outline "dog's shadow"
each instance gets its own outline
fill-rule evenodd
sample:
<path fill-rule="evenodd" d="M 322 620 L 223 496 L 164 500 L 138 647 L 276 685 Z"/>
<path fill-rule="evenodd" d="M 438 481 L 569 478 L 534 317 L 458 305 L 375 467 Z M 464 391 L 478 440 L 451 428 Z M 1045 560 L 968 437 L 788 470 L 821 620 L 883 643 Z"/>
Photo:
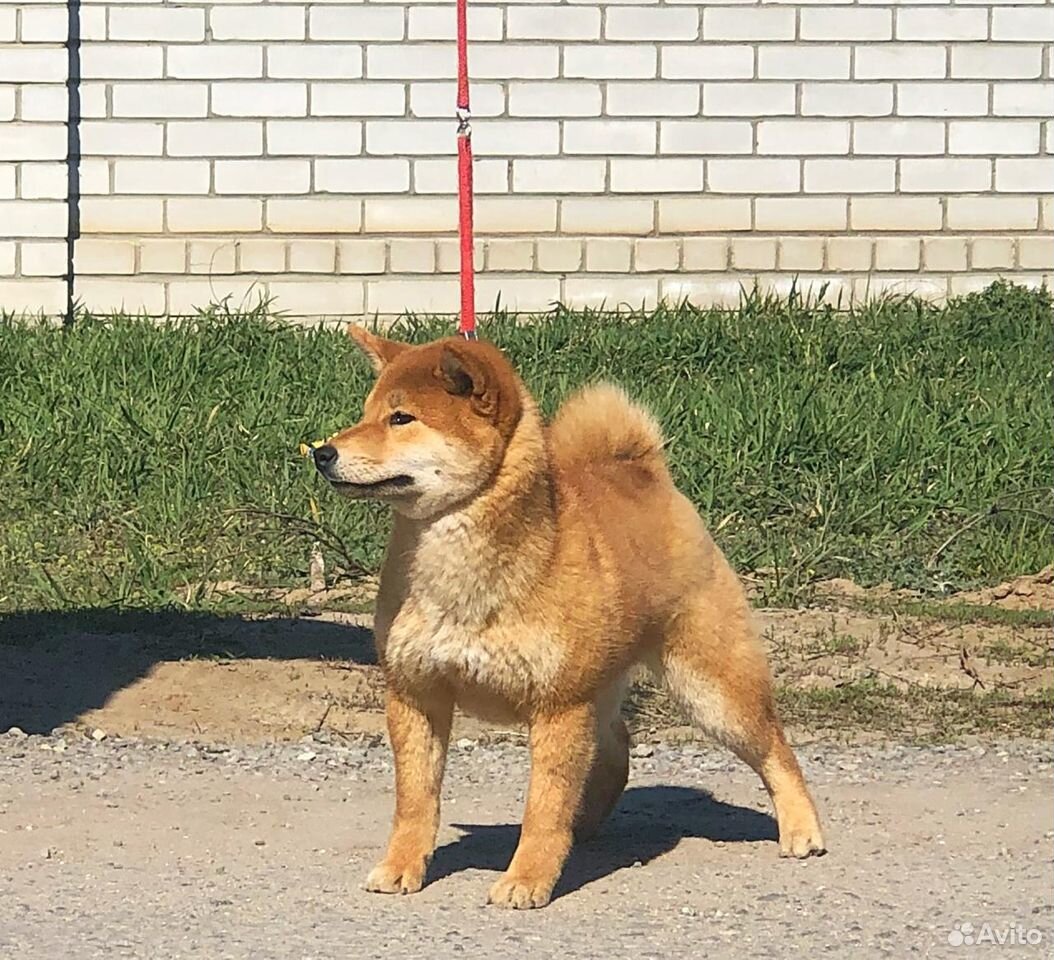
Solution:
<path fill-rule="evenodd" d="M 592 840 L 576 844 L 553 895 L 554 899 L 637 863 L 643 865 L 674 848 L 684 838 L 700 838 L 728 842 L 750 842 L 777 841 L 778 831 L 772 815 L 714 799 L 710 793 L 694 788 L 670 786 L 646 786 L 627 789 L 615 811 Z M 454 824 L 464 835 L 436 850 L 429 872 L 429 883 L 470 868 L 505 871 L 520 837 L 520 826 L 513 824 L 488 825 Z"/>

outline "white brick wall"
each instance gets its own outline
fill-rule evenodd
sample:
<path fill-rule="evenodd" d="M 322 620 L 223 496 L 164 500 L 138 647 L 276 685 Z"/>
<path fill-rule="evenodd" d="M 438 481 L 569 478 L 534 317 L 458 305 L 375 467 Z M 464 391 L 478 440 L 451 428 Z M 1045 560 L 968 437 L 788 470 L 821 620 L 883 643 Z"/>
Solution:
<path fill-rule="evenodd" d="M 481 309 L 500 291 L 503 302 L 541 310 L 552 300 L 645 302 L 686 294 L 722 302 L 756 277 L 781 290 L 793 275 L 830 281 L 850 295 L 887 288 L 949 294 L 1000 272 L 1033 283 L 1050 274 L 1054 239 L 1054 0 L 714 0 L 584 0 L 566 3 L 473 0 L 470 11 Z M 448 0 L 410 4 L 402 0 L 84 0 L 80 16 L 80 220 L 75 291 L 93 305 L 183 309 L 208 296 L 272 293 L 286 310 L 322 313 L 455 308 L 454 11 Z M 65 301 L 67 209 L 66 6 L 54 0 L 0 0 L 0 307 L 60 309 Z"/>

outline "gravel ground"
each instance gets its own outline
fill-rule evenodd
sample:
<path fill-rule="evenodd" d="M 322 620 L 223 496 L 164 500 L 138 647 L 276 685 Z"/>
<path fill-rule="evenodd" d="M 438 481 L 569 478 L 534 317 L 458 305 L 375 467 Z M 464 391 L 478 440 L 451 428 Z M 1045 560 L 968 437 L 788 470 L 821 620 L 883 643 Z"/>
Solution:
<path fill-rule="evenodd" d="M 439 849 L 425 891 L 409 899 L 367 894 L 359 886 L 383 846 L 392 804 L 390 752 L 377 739 L 350 741 L 322 736 L 275 747 L 212 746 L 62 735 L 27 737 L 16 732 L 0 736 L 0 960 L 86 960 L 90 958 L 308 960 L 385 957 L 477 957 L 646 958 L 815 955 L 858 957 L 878 954 L 962 957 L 1002 949 L 1016 956 L 1051 956 L 1054 938 L 1050 745 L 1034 742 L 938 747 L 805 745 L 798 749 L 823 815 L 830 854 L 820 859 L 791 863 L 778 859 L 767 799 L 751 772 L 724 753 L 698 746 L 637 745 L 629 789 L 600 837 L 576 850 L 550 908 L 519 914 L 483 905 L 488 887 L 514 850 L 527 773 L 527 755 L 521 744 L 460 741 L 451 753 Z M 986 941 L 1000 936 L 1022 942 L 1000 946 Z"/>

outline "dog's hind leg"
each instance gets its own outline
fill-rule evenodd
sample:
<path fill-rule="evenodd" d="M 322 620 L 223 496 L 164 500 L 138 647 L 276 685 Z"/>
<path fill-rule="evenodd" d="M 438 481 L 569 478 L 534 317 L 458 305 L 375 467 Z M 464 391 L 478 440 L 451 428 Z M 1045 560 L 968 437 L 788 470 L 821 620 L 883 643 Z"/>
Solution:
<path fill-rule="evenodd" d="M 731 749 L 758 773 L 772 798 L 778 823 L 780 856 L 804 857 L 825 852 L 819 820 L 796 759 L 787 742 L 775 710 L 768 667 L 750 620 L 750 610 L 731 569 L 718 573 L 718 584 L 684 598 L 667 631 L 658 671 L 690 716 L 705 732 Z"/>
<path fill-rule="evenodd" d="M 629 761 L 629 741 L 628 730 L 620 714 L 621 704 L 626 688 L 625 680 L 621 679 L 602 695 L 597 707 L 597 747 L 574 826 L 575 841 L 583 841 L 591 838 L 616 805 L 628 779 Z"/>

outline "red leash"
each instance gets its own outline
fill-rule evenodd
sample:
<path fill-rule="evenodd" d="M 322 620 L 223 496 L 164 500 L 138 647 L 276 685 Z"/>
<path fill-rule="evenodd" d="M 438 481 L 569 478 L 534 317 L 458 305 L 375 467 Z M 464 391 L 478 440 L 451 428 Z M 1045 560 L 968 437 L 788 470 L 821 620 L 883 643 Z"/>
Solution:
<path fill-rule="evenodd" d="M 472 157 L 467 52 L 467 0 L 456 0 L 457 30 L 458 79 L 457 84 L 459 225 L 460 251 L 460 316 L 458 332 L 467 339 L 476 339 L 475 331 L 474 264 Z"/>

